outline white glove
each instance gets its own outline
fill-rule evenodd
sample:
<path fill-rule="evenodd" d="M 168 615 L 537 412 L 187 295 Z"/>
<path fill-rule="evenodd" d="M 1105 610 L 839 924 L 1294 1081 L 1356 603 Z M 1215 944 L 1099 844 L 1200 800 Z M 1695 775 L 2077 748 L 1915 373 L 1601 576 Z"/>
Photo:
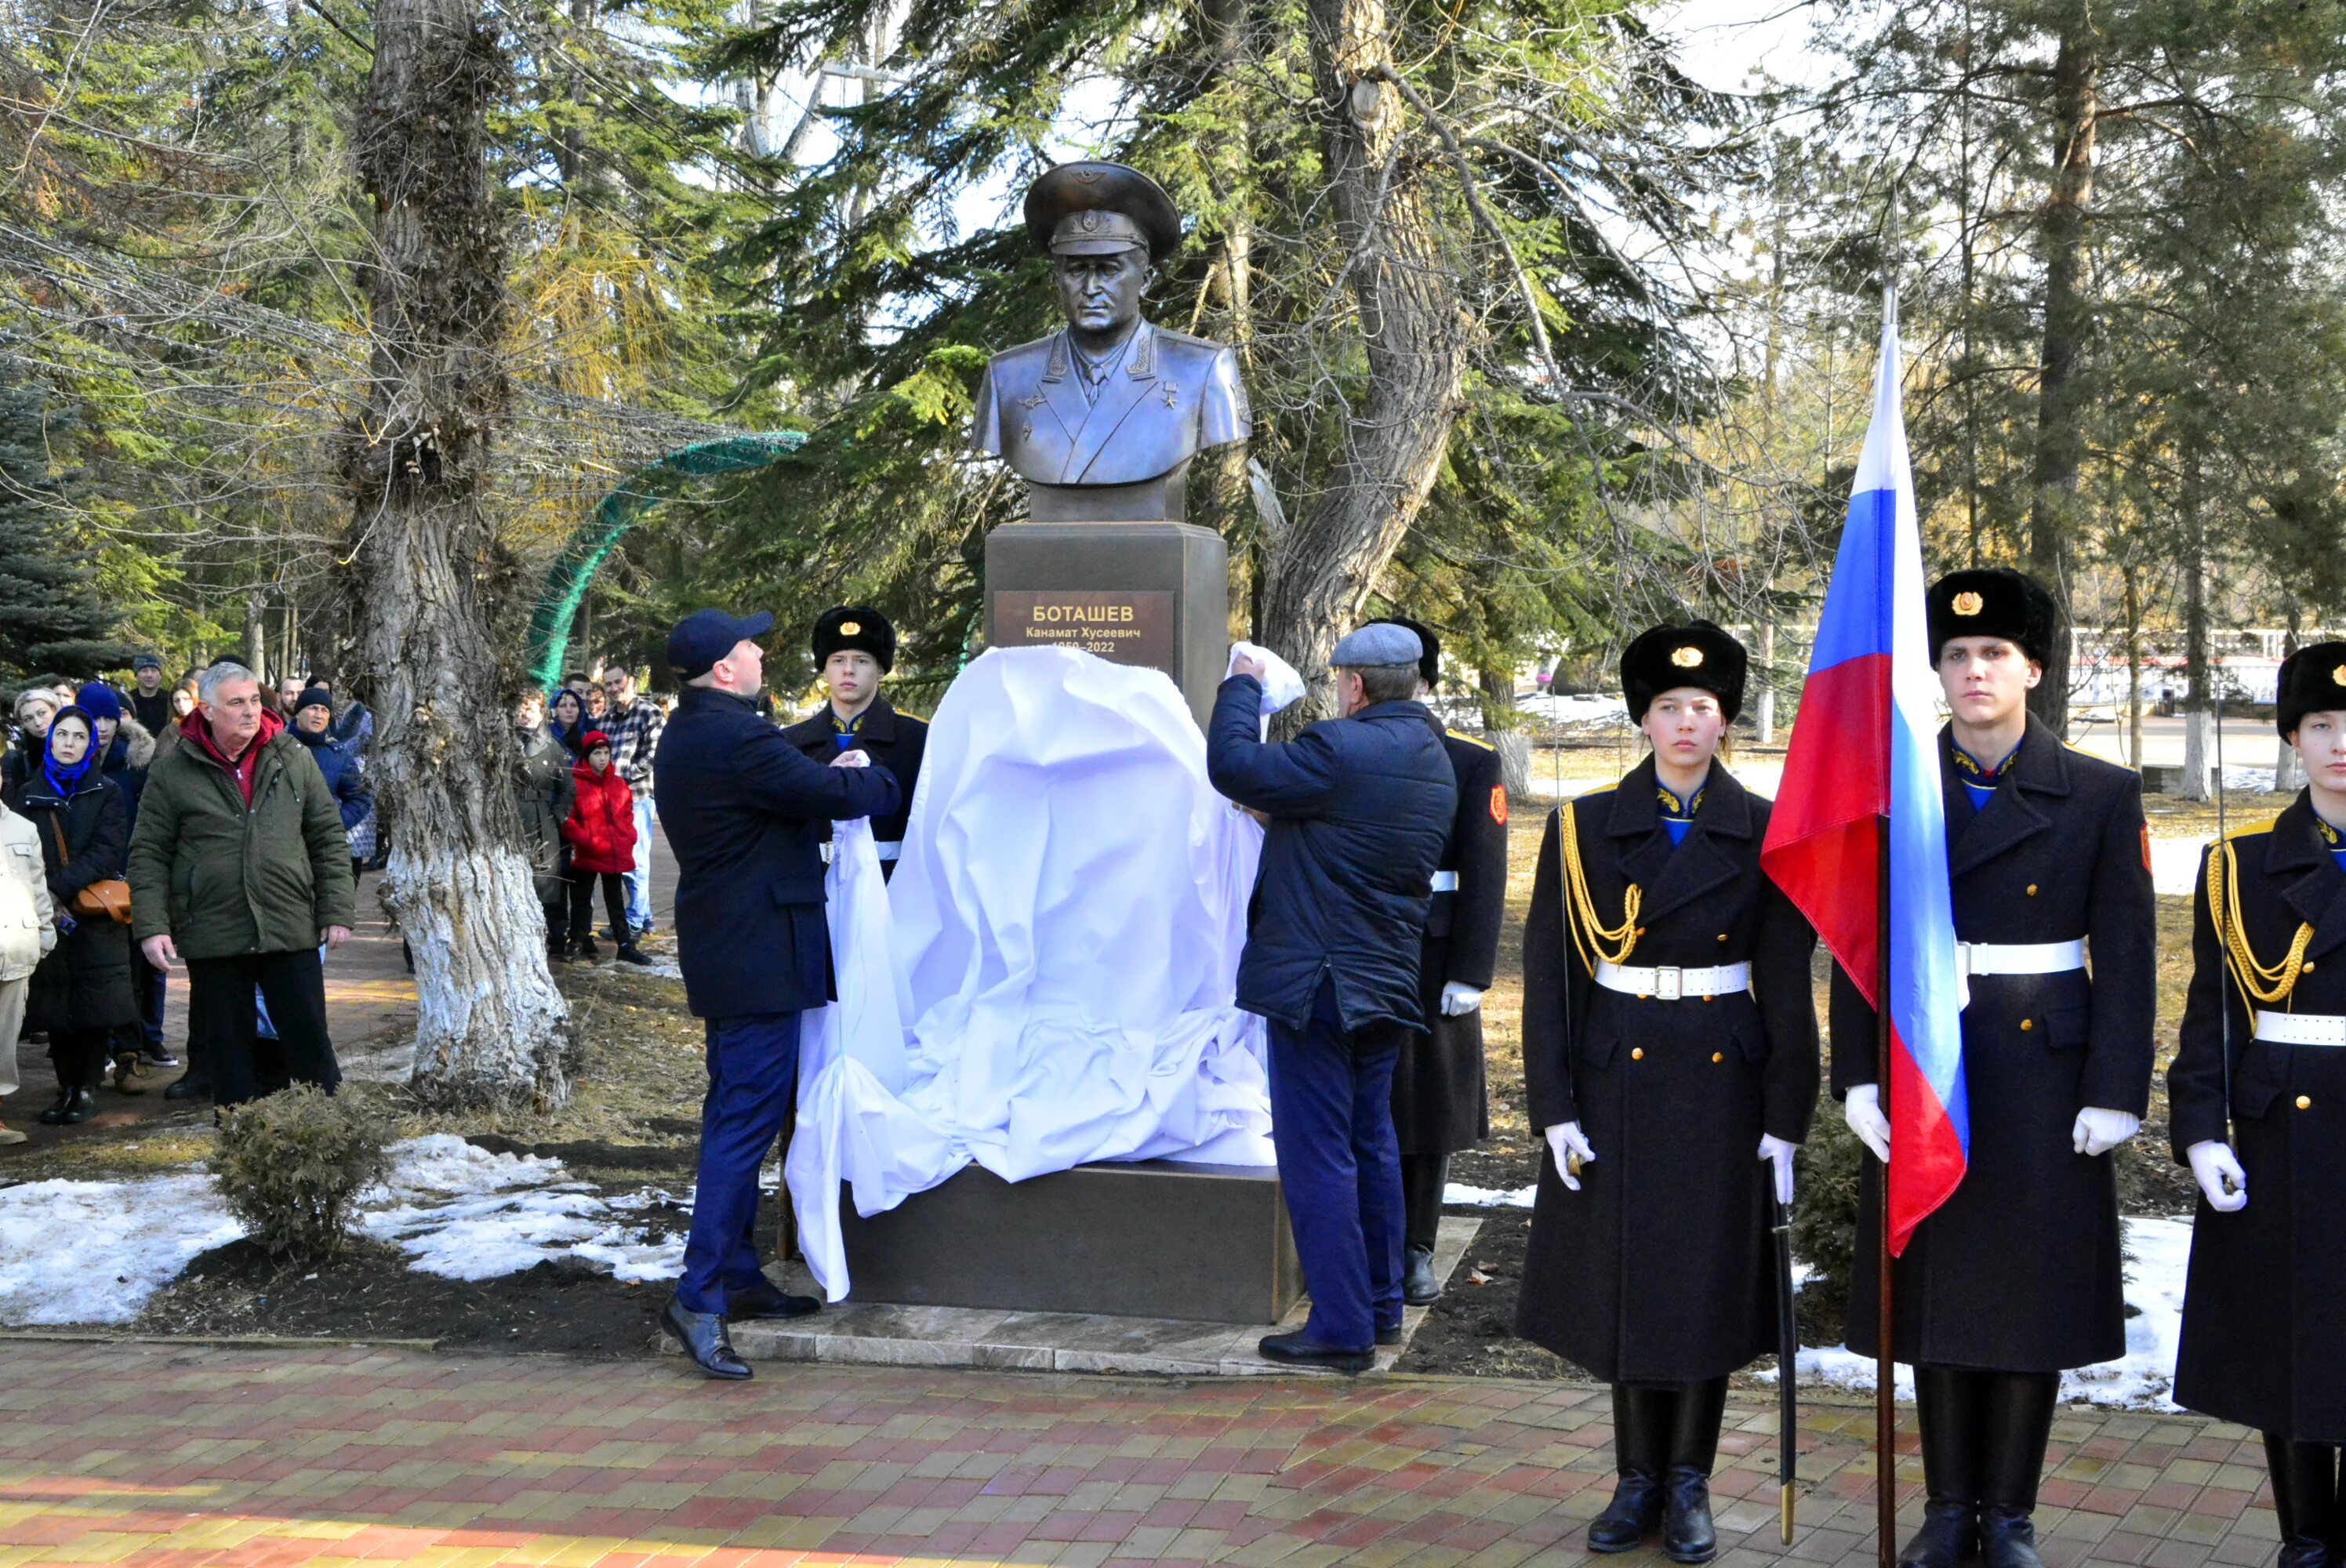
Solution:
<path fill-rule="evenodd" d="M 2104 1155 L 2134 1136 L 2140 1127 L 2140 1118 L 2124 1112 L 2089 1107 L 2079 1112 L 2073 1128 L 2073 1146 L 2077 1153 L 2088 1156 Z"/>
<path fill-rule="evenodd" d="M 1851 1129 L 1874 1156 L 1886 1166 L 1890 1156 L 1891 1124 L 1880 1108 L 1879 1086 L 1874 1084 L 1854 1086 L 1847 1092 L 1842 1107 L 1845 1121 Z"/>
<path fill-rule="evenodd" d="M 1799 1145 L 1764 1134 L 1758 1150 L 1758 1158 L 1774 1162 L 1775 1196 L 1780 1203 L 1790 1205 L 1794 1192 L 1794 1157 Z"/>
<path fill-rule="evenodd" d="M 1484 992 L 1455 982 L 1444 983 L 1440 1001 L 1440 1013 L 1446 1017 L 1459 1017 L 1474 1012 L 1481 1006 Z"/>
<path fill-rule="evenodd" d="M 862 768 L 872 766 L 868 754 L 859 748 L 841 752 L 832 759 L 829 766 L 834 768 Z"/>
<path fill-rule="evenodd" d="M 1574 1172 L 1575 1162 L 1583 1165 L 1594 1162 L 1596 1156 L 1583 1135 L 1578 1122 L 1568 1122 L 1546 1127 L 1545 1134 L 1559 1178 L 1567 1190 L 1578 1192 L 1580 1185 Z"/>
<path fill-rule="evenodd" d="M 2243 1209 L 2248 1202 L 2245 1173 L 2229 1145 L 2219 1141 L 2207 1140 L 2192 1145 L 2186 1152 L 2193 1176 L 2211 1207 L 2218 1212 L 2230 1213 Z"/>

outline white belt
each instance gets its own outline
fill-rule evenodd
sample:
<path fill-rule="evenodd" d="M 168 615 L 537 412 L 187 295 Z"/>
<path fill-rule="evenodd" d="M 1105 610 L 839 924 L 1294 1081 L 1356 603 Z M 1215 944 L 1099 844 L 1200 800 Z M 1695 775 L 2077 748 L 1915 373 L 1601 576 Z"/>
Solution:
<path fill-rule="evenodd" d="M 900 860 L 902 850 L 902 841 L 885 842 L 874 841 L 877 859 L 882 862 L 892 862 Z M 819 846 L 821 859 L 827 866 L 832 860 L 832 843 L 827 840 Z"/>
<path fill-rule="evenodd" d="M 2300 1014 L 2259 1010 L 2255 1013 L 2254 1037 L 2258 1040 L 2293 1045 L 2346 1047 L 2346 1015 Z"/>
<path fill-rule="evenodd" d="M 1599 961 L 1595 977 L 1598 984 L 1615 992 L 1668 1001 L 1688 998 L 1706 998 L 1749 990 L 1751 967 L 1748 962 L 1707 967 L 1652 966 L 1625 966 Z"/>
<path fill-rule="evenodd" d="M 1431 891 L 1435 893 L 1458 891 L 1459 886 L 1459 872 L 1453 871 L 1438 871 L 1433 873 L 1431 879 Z"/>
<path fill-rule="evenodd" d="M 1957 942 L 1958 975 L 1970 976 L 1993 975 L 2050 974 L 2086 968 L 2086 942 L 2082 939 L 2065 942 L 2015 944 Z"/>

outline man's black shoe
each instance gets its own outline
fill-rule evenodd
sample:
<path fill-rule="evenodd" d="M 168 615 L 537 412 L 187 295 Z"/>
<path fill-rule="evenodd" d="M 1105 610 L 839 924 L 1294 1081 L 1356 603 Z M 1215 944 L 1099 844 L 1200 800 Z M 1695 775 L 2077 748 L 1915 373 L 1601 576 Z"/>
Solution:
<path fill-rule="evenodd" d="M 627 942 L 618 946 L 617 956 L 619 962 L 640 967 L 652 967 L 655 962 L 644 953 L 633 942 Z"/>
<path fill-rule="evenodd" d="M 80 1125 L 92 1119 L 97 1112 L 94 1091 L 87 1086 L 76 1086 L 69 1092 L 57 1121 L 63 1125 Z"/>
<path fill-rule="evenodd" d="M 1374 1362 L 1373 1349 L 1348 1350 L 1320 1345 L 1300 1331 L 1265 1336 L 1259 1343 L 1258 1351 L 1264 1359 L 1298 1364 L 1323 1366 L 1347 1373 L 1358 1373 L 1371 1369 Z"/>
<path fill-rule="evenodd" d="M 169 1068 L 180 1065 L 179 1058 L 171 1053 L 167 1046 L 151 1048 L 141 1046 L 140 1056 L 145 1064 L 151 1067 Z"/>
<path fill-rule="evenodd" d="M 722 1314 L 686 1311 L 672 1297 L 661 1312 L 663 1325 L 680 1340 L 687 1354 L 704 1373 L 712 1378 L 737 1380 L 750 1380 L 753 1375 L 751 1369 L 733 1349 L 726 1318 Z"/>
<path fill-rule="evenodd" d="M 819 1313 L 822 1305 L 819 1298 L 786 1293 L 763 1278 L 756 1283 L 728 1293 L 726 1317 L 730 1320 L 790 1319 Z"/>
<path fill-rule="evenodd" d="M 61 1087 L 52 1104 L 39 1113 L 36 1119 L 42 1125 L 63 1125 L 72 1103 L 73 1092 L 69 1087 Z"/>
<path fill-rule="evenodd" d="M 1376 1345 L 1381 1348 L 1399 1347 L 1402 1341 L 1402 1329 L 1399 1326 L 1390 1328 L 1381 1328 L 1376 1330 L 1375 1340 Z"/>
<path fill-rule="evenodd" d="M 175 1101 L 199 1099 L 209 1100 L 212 1096 L 212 1087 L 209 1080 L 190 1072 L 167 1086 L 163 1092 L 163 1099 Z"/>
<path fill-rule="evenodd" d="M 1402 1298 L 1409 1306 L 1428 1306 L 1438 1300 L 1443 1292 L 1443 1285 L 1432 1268 L 1432 1249 L 1411 1247 L 1406 1250 L 1406 1268 L 1402 1288 Z"/>
<path fill-rule="evenodd" d="M 1675 1562 L 1691 1564 L 1708 1563 L 1718 1555 L 1718 1542 L 1710 1508 L 1707 1474 L 1692 1469 L 1672 1468 L 1665 1481 L 1665 1509 L 1662 1543 L 1666 1553 Z"/>
<path fill-rule="evenodd" d="M 1636 1550 L 1659 1520 L 1662 1509 L 1662 1487 L 1657 1477 L 1644 1471 L 1633 1471 L 1619 1474 L 1615 1493 L 1607 1507 L 1591 1522 L 1587 1541 L 1590 1551 L 1608 1555 Z"/>
<path fill-rule="evenodd" d="M 1976 1553 L 1979 1537 L 1976 1509 L 1969 1503 L 1950 1500 L 1933 1500 L 1925 1504 L 1923 1522 L 1898 1556 L 1899 1568 L 1955 1568 Z"/>

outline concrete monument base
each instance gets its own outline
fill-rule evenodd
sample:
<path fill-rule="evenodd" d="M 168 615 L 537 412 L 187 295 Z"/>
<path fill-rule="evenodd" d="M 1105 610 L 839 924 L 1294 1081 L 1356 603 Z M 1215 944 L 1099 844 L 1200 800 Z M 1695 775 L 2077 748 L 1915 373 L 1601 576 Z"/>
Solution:
<path fill-rule="evenodd" d="M 1182 1319 L 1198 1322 L 1272 1324 L 1285 1315 L 1303 1288 L 1280 1183 L 1273 1168 L 1154 1162 L 1092 1164 L 1014 1184 L 974 1166 L 889 1211 L 863 1219 L 842 1193 L 842 1227 L 852 1301 Z"/>
<path fill-rule="evenodd" d="M 1202 526 L 1179 522 L 1050 521 L 1005 524 L 987 535 L 984 558 L 985 640 L 987 647 L 1054 646 L 1080 648 L 1117 663 L 1157 667 L 1175 679 L 1202 729 L 1228 660 L 1228 547 L 1219 535 Z"/>

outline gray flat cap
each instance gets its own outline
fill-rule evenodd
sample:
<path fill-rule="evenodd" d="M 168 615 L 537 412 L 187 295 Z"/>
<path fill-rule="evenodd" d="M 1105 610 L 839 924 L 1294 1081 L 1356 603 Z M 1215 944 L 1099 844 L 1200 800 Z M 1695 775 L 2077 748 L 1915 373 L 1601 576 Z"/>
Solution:
<path fill-rule="evenodd" d="M 1339 641 L 1331 657 L 1331 667 L 1352 668 L 1384 666 L 1417 665 L 1423 654 L 1423 646 L 1418 636 L 1407 628 L 1390 622 L 1373 622 L 1352 632 Z"/>

